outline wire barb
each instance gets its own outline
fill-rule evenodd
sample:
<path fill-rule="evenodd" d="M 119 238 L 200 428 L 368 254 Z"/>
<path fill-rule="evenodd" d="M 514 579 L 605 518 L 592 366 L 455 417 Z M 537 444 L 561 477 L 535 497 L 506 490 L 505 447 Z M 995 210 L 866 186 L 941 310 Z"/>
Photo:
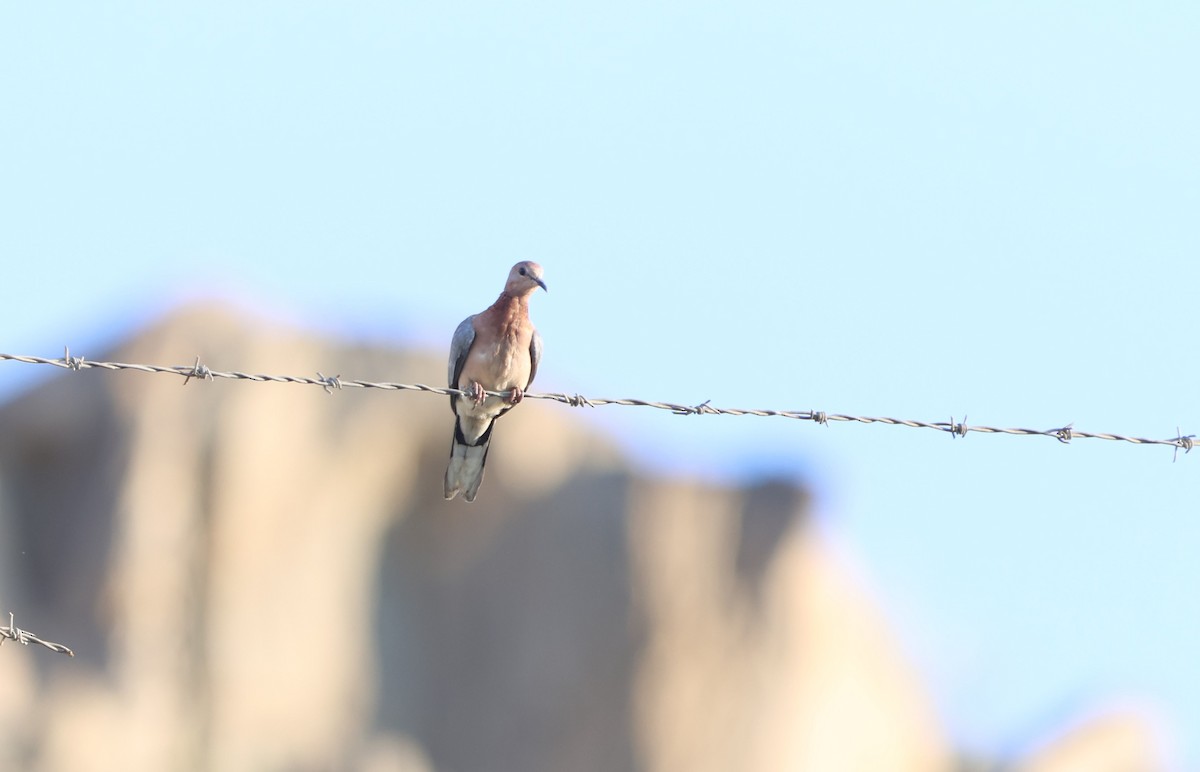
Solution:
<path fill-rule="evenodd" d="M 595 406 L 589 399 L 580 394 L 577 393 L 573 395 L 565 398 L 565 403 L 573 407 L 587 407 L 594 408 Z"/>
<path fill-rule="evenodd" d="M 323 386 L 324 390 L 327 394 L 332 394 L 332 390 L 341 390 L 342 388 L 341 378 L 340 374 L 330 377 L 326 377 L 318 370 L 317 375 L 319 380 Z"/>
<path fill-rule="evenodd" d="M 63 653 L 74 658 L 74 653 L 68 646 L 44 640 L 29 632 L 18 628 L 15 624 L 15 615 L 10 611 L 9 626 L 0 626 L 0 646 L 6 640 L 12 640 L 23 645 L 35 644 L 40 645 L 58 653 Z"/>
<path fill-rule="evenodd" d="M 1178 450 L 1182 447 L 1185 451 L 1185 456 L 1193 448 L 1195 435 L 1181 435 L 1179 427 L 1177 426 L 1176 444 L 1173 453 L 1173 463 L 1177 460 Z"/>
<path fill-rule="evenodd" d="M 83 368 L 85 360 L 83 356 L 77 357 L 72 356 L 69 349 L 69 346 L 64 346 L 64 356 L 62 360 L 64 366 L 76 372 Z"/>
<path fill-rule="evenodd" d="M 678 415 L 683 415 L 702 414 L 706 412 L 716 413 L 720 412 L 710 407 L 711 400 L 707 400 L 695 406 L 674 406 L 673 412 Z"/>
<path fill-rule="evenodd" d="M 198 355 L 197 355 L 194 363 L 190 370 L 184 371 L 185 379 L 183 384 L 185 387 L 193 377 L 200 379 L 211 381 L 213 380 L 213 373 L 208 367 L 202 364 Z"/>
<path fill-rule="evenodd" d="M 1048 436 L 1066 444 L 1077 438 L 1100 439 L 1134 444 L 1171 446 L 1177 459 L 1179 449 L 1189 452 L 1194 446 L 1195 435 L 1182 435 L 1178 428 L 1175 438 L 1157 439 L 1075 430 L 1071 424 L 1056 429 L 1044 430 L 967 425 L 965 415 L 961 422 L 935 423 L 886 417 L 859 416 L 812 411 L 725 408 L 711 406 L 711 399 L 693 406 L 637 399 L 589 398 L 579 394 L 547 393 L 526 393 L 524 398 L 551 400 L 575 407 L 594 407 L 608 405 L 649 407 L 682 415 L 712 414 L 717 415 L 774 417 L 811 421 L 825 426 L 834 421 L 926 428 L 950 433 L 953 438 L 964 437 L 970 432 L 1024 436 Z M 316 378 L 211 370 L 197 359 L 191 367 L 171 367 L 113 362 L 90 362 L 70 354 L 69 348 L 64 348 L 64 358 L 56 359 L 0 353 L 0 361 L 48 365 L 75 370 L 94 368 L 168 374 L 185 376 L 185 385 L 192 377 L 210 380 L 217 378 L 262 382 L 285 383 L 321 386 L 326 392 L 346 388 L 378 389 L 394 391 L 417 391 L 446 396 L 464 396 L 462 390 L 427 385 L 342 379 L 340 375 L 327 377 L 318 371 Z M 485 391 L 490 397 L 509 398 L 509 392 Z"/>

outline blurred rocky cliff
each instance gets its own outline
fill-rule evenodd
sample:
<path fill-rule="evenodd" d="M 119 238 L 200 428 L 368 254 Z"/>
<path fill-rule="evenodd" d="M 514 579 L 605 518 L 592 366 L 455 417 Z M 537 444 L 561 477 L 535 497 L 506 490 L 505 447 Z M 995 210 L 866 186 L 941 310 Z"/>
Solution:
<path fill-rule="evenodd" d="M 939 770 L 954 764 L 925 694 L 869 598 L 807 524 L 805 491 L 773 480 L 736 489 L 642 475 L 603 437 L 562 406 L 529 400 L 500 422 L 477 503 L 443 502 L 441 480 L 452 427 L 448 399 L 423 394 L 224 381 L 87 370 L 60 374 L 0 409 L 0 611 L 16 610 L 21 626 L 75 649 L 74 660 L 36 648 L 0 648 L 0 768 L 43 770 L 664 770 Z M 215 369 L 441 384 L 443 359 L 324 339 L 226 311 L 191 310 L 174 315 L 103 357 L 123 361 L 181 365 L 196 356 Z"/>

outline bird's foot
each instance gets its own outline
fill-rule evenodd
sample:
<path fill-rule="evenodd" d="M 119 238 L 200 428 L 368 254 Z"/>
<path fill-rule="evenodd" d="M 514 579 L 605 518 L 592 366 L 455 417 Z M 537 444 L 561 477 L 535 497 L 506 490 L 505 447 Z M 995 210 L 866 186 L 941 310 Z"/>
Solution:
<path fill-rule="evenodd" d="M 510 395 L 507 397 L 507 401 L 512 405 L 516 405 L 522 401 L 524 397 L 524 391 L 519 387 L 514 387 L 511 391 Z"/>
<path fill-rule="evenodd" d="M 479 407 L 484 401 L 486 396 L 485 391 L 481 384 L 477 382 L 471 382 L 470 387 L 466 389 L 467 395 L 473 402 L 476 407 Z"/>

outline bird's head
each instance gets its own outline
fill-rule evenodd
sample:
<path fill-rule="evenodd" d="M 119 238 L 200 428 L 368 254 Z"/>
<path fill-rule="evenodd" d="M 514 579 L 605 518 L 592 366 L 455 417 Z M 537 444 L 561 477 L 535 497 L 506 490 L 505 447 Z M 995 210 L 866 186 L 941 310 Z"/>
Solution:
<path fill-rule="evenodd" d="M 546 284 L 542 279 L 542 267 L 537 263 L 530 261 L 522 261 L 512 267 L 504 290 L 512 296 L 522 296 L 530 294 L 539 287 L 548 292 Z"/>

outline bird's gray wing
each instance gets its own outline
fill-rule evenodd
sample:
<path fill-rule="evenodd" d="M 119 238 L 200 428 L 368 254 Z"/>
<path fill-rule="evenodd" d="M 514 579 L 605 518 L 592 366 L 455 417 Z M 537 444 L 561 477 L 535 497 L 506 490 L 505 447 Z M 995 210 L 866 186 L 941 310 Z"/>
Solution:
<path fill-rule="evenodd" d="M 456 329 L 452 338 L 448 362 L 448 388 L 458 388 L 458 380 L 466 361 L 470 349 L 475 337 L 473 322 L 475 315 L 471 315 L 462 321 Z M 455 399 L 452 395 L 451 404 L 453 411 Z"/>
<path fill-rule="evenodd" d="M 542 338 L 535 328 L 531 336 L 530 355 L 530 361 L 531 365 L 529 378 L 525 388 L 529 388 L 532 384 L 538 370 L 543 349 Z"/>

